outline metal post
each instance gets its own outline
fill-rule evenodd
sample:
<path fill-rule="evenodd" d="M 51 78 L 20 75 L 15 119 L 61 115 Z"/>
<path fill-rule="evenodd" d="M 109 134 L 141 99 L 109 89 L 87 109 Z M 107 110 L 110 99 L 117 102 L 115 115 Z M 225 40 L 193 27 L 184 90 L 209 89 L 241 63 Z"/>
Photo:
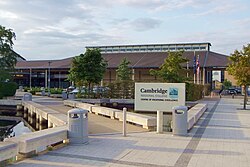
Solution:
<path fill-rule="evenodd" d="M 126 137 L 126 115 L 127 109 L 125 106 L 123 109 L 123 136 Z"/>
<path fill-rule="evenodd" d="M 48 96 L 50 96 L 50 77 L 51 79 L 50 74 L 50 66 L 51 62 L 49 60 L 48 65 Z"/>
<path fill-rule="evenodd" d="M 32 88 L 31 84 L 32 84 L 31 78 L 32 80 L 32 69 L 30 67 L 30 91 Z"/>
<path fill-rule="evenodd" d="M 43 87 L 48 88 L 48 70 L 46 68 L 45 73 L 45 86 Z"/>
<path fill-rule="evenodd" d="M 61 83 L 60 79 L 61 75 L 60 77 L 61 73 L 60 71 L 59 73 L 59 81 L 58 85 L 59 89 L 61 86 L 60 86 L 61 84 L 60 81 Z"/>
<path fill-rule="evenodd" d="M 163 111 L 157 111 L 157 133 L 162 133 L 163 131 Z"/>

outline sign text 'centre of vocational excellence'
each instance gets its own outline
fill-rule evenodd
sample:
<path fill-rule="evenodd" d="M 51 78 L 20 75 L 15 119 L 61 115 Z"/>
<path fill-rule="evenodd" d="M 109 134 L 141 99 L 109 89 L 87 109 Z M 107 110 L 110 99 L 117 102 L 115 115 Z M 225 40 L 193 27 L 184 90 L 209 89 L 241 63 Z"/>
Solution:
<path fill-rule="evenodd" d="M 151 111 L 155 111 L 159 110 L 163 111 L 167 111 L 172 109 L 172 107 L 179 105 L 185 105 L 185 84 L 183 83 L 136 83 L 135 86 L 135 110 Z"/>

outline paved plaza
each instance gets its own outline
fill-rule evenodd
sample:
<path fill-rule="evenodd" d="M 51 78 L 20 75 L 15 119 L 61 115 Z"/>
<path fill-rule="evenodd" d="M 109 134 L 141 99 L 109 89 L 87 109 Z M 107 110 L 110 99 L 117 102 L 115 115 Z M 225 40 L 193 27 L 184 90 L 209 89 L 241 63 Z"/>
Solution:
<path fill-rule="evenodd" d="M 120 133 L 109 134 L 89 135 L 89 144 L 81 145 L 69 145 L 46 153 L 41 155 L 18 162 L 9 166 L 23 167 L 27 166 L 38 167 L 72 167 L 95 166 L 116 166 L 120 167 L 125 166 L 140 166 L 189 167 L 237 167 L 245 167 L 250 166 L 250 110 L 241 110 L 242 106 L 242 99 L 235 99 L 224 98 L 220 99 L 208 99 L 201 102 L 208 103 L 208 109 L 204 114 L 196 125 L 189 133 L 187 137 L 172 136 L 171 133 L 158 134 L 155 132 L 145 132 L 129 133 L 127 137 L 123 137 Z"/>

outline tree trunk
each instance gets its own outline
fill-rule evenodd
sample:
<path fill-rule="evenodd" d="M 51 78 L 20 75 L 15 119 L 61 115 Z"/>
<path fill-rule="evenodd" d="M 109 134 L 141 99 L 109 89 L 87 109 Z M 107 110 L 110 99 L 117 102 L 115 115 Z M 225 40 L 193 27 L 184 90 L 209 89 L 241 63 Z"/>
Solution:
<path fill-rule="evenodd" d="M 246 109 L 247 99 L 247 85 L 244 85 L 244 100 L 243 109 L 245 110 Z"/>
<path fill-rule="evenodd" d="M 91 91 L 91 83 L 89 81 L 88 86 L 88 98 L 91 96 L 89 95 L 93 92 L 89 92 Z"/>

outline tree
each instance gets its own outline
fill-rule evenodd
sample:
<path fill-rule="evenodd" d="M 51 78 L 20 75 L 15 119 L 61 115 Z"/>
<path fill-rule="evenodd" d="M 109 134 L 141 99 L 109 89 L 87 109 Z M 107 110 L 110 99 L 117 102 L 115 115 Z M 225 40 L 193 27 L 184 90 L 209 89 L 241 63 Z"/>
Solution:
<path fill-rule="evenodd" d="M 126 81 L 131 80 L 131 76 L 132 72 L 130 68 L 129 70 L 129 66 L 130 62 L 125 58 L 124 57 L 119 65 L 117 71 L 116 69 L 118 80 L 122 81 Z"/>
<path fill-rule="evenodd" d="M 187 70 L 181 66 L 182 63 L 186 63 L 188 60 L 181 55 L 183 55 L 183 51 L 179 51 L 181 52 L 170 52 L 169 51 L 168 56 L 164 61 L 164 63 L 160 66 L 160 70 L 155 70 L 151 69 L 150 72 L 150 74 L 161 78 L 165 81 L 167 82 L 174 83 L 184 82 L 187 78 L 184 76 L 184 72 Z"/>
<path fill-rule="evenodd" d="M 244 87 L 244 100 L 243 109 L 246 109 L 247 99 L 247 86 L 250 85 L 250 44 L 246 45 L 248 46 L 243 46 L 243 47 L 242 51 L 235 50 L 233 54 L 229 57 L 230 63 L 227 69 L 230 75 L 233 75 L 237 81 L 237 85 L 238 84 Z"/>
<path fill-rule="evenodd" d="M 228 89 L 232 86 L 232 82 L 226 79 L 225 79 L 223 83 L 223 85 L 224 89 Z"/>
<path fill-rule="evenodd" d="M 75 57 L 72 62 L 72 66 L 69 72 L 70 72 L 69 76 L 68 77 L 69 80 L 78 83 L 78 85 L 83 83 L 87 83 L 89 89 L 89 93 L 90 92 L 92 84 L 99 84 L 102 79 L 106 69 L 107 65 L 107 63 L 103 58 L 101 54 L 99 49 L 87 49 L 87 50 L 84 54 L 80 54 L 80 55 Z"/>
<path fill-rule="evenodd" d="M 129 67 L 130 63 L 126 58 L 123 58 L 116 71 L 117 73 L 117 80 L 115 84 L 115 88 L 117 92 L 120 96 L 120 98 L 129 98 L 131 94 L 130 92 L 134 91 L 133 90 L 132 88 L 134 84 L 131 79 L 132 71 Z"/>
<path fill-rule="evenodd" d="M 11 78 L 10 72 L 14 70 L 14 67 L 17 61 L 16 53 L 15 55 L 13 52 L 13 44 L 14 46 L 13 39 L 17 38 L 16 37 L 15 34 L 12 29 L 7 29 L 4 27 L 0 25 L 0 65 L 1 63 L 0 70 L 0 81 L 4 81 Z"/>

